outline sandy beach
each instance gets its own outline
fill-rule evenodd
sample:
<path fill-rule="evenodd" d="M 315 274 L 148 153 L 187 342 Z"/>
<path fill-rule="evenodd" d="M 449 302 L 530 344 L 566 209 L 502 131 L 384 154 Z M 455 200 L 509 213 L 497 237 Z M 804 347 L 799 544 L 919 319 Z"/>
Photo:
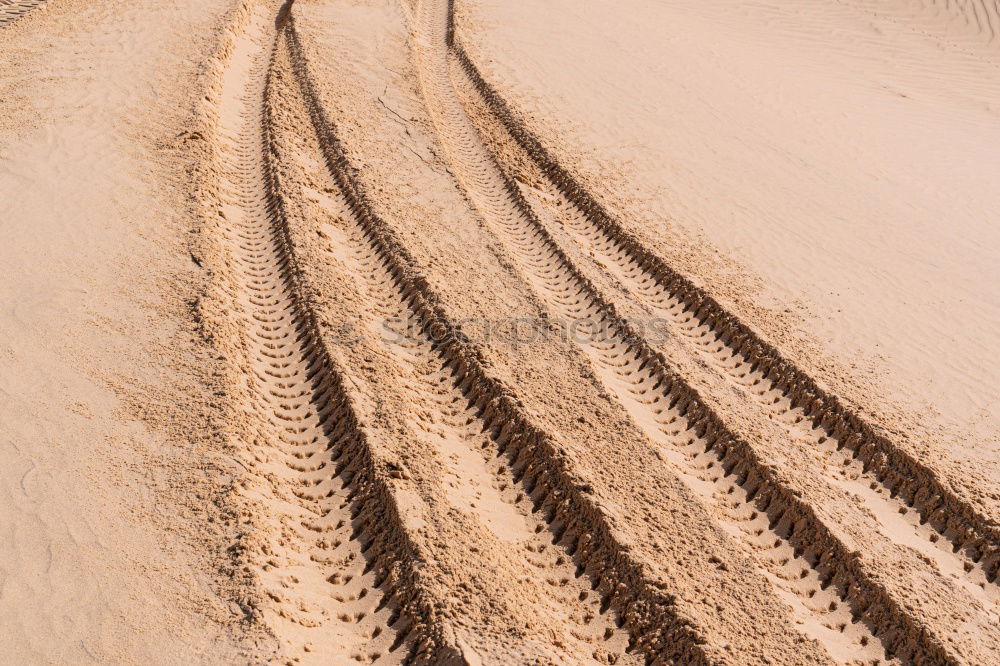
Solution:
<path fill-rule="evenodd" d="M 33 664 L 1000 664 L 1000 60 L 1000 7 L 995 0 L 663 0 L 508 2 L 491 0 L 0 0 L 0 650 L 4 663 Z"/>

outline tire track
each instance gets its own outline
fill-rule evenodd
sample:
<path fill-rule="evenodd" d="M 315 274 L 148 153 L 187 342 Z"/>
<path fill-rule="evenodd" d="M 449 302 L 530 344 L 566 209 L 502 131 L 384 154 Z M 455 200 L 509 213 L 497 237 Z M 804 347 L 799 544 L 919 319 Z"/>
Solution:
<path fill-rule="evenodd" d="M 47 0 L 0 0 L 0 28 L 10 24 L 30 12 L 44 4 Z"/>
<path fill-rule="evenodd" d="M 532 646 L 523 647 L 518 659 L 525 662 L 555 658 L 561 663 L 634 664 L 637 658 L 623 654 L 628 646 L 628 634 L 616 627 L 614 617 L 576 571 L 573 561 L 534 509 L 526 491 L 519 489 L 504 465 L 496 460 L 498 445 L 495 433 L 483 420 L 473 401 L 459 389 L 460 378 L 448 362 L 448 353 L 431 338 L 420 313 L 412 307 L 406 283 L 393 274 L 391 258 L 367 235 L 363 219 L 347 203 L 353 200 L 367 209 L 348 168 L 328 160 L 326 164 L 335 198 L 314 191 L 332 223 L 323 227 L 332 261 L 326 270 L 340 270 L 356 279 L 367 311 L 361 315 L 363 323 L 381 338 L 383 350 L 403 370 L 397 386 L 416 423 L 414 430 L 437 452 L 447 469 L 447 499 L 457 510 L 476 513 L 479 520 L 505 542 L 519 544 L 523 569 L 531 573 L 531 580 L 521 577 L 507 584 L 520 587 L 555 620 L 551 625 L 567 627 L 552 648 L 531 655 Z M 289 16 L 279 42 L 287 51 L 296 85 L 321 153 L 343 155 L 332 126 L 327 123 L 317 99 L 293 18 Z"/>
<path fill-rule="evenodd" d="M 220 227 L 229 250 L 235 299 L 241 306 L 257 415 L 254 449 L 271 448 L 272 455 L 254 455 L 254 473 L 273 481 L 261 490 L 261 501 L 282 505 L 283 538 L 296 544 L 290 548 L 271 542 L 262 549 L 266 561 L 259 563 L 263 585 L 274 606 L 269 624 L 299 625 L 282 627 L 279 635 L 299 637 L 307 627 L 336 630 L 347 645 L 372 641 L 374 651 L 350 655 L 370 660 L 388 647 L 390 630 L 379 635 L 390 624 L 386 607 L 378 613 L 372 612 L 382 595 L 377 593 L 373 574 L 367 568 L 358 537 L 351 534 L 356 510 L 350 502 L 346 476 L 333 470 L 352 433 L 345 429 L 332 429 L 349 417 L 349 406 L 342 399 L 335 402 L 329 388 L 311 378 L 325 371 L 294 293 L 291 278 L 282 266 L 288 264 L 286 241 L 280 227 L 285 223 L 272 212 L 275 208 L 273 185 L 265 172 L 266 121 L 261 113 L 268 77 L 265 75 L 267 48 L 251 56 L 244 93 L 232 117 L 222 118 L 223 139 L 222 217 L 230 222 Z M 314 592 L 333 585 L 333 594 L 322 600 Z M 238 45 L 233 60 L 247 57 L 239 46 L 250 46 L 250 39 Z M 335 617 L 349 632 L 340 632 Z"/>
<path fill-rule="evenodd" d="M 614 312 L 550 237 L 516 187 L 493 161 L 457 98 L 449 78 L 446 48 L 452 14 L 446 1 L 419 4 L 416 21 L 418 69 L 426 101 L 456 175 L 470 199 L 512 253 L 543 300 L 586 339 L 581 344 L 607 387 L 661 451 L 688 486 L 720 511 L 725 529 L 745 544 L 762 570 L 784 596 L 808 633 L 825 645 L 832 656 L 846 662 L 879 654 L 909 660 L 952 661 L 939 641 L 862 570 L 859 562 L 800 499 L 782 484 L 751 448 L 728 432 L 719 418 L 700 401 L 696 393 Z"/>
<path fill-rule="evenodd" d="M 473 87 L 520 152 L 508 165 L 521 171 L 527 181 L 538 173 L 548 196 L 558 198 L 559 218 L 568 234 L 585 252 L 592 252 L 634 299 L 654 315 L 671 323 L 671 332 L 788 434 L 790 442 L 814 453 L 826 476 L 837 487 L 860 498 L 872 510 L 888 538 L 905 543 L 923 557 L 930 559 L 944 576 L 958 578 L 965 590 L 995 615 L 1000 593 L 996 578 L 1000 569 L 1000 548 L 996 527 L 942 485 L 934 474 L 854 415 L 730 314 L 725 313 L 713 299 L 670 268 L 627 232 L 555 161 L 480 74 L 460 44 L 453 42 L 452 51 Z M 522 166 L 532 164 L 536 173 L 528 174 Z"/>
<path fill-rule="evenodd" d="M 314 90 L 292 22 L 287 29 L 294 68 L 329 170 L 350 210 L 357 227 L 341 240 L 358 248 L 354 254 L 362 265 L 384 276 L 377 283 L 385 285 L 388 278 L 409 312 L 404 319 L 417 322 L 419 329 L 434 341 L 426 351 L 440 359 L 429 382 L 440 387 L 442 379 L 461 395 L 459 402 L 453 392 L 441 401 L 455 409 L 453 424 L 478 418 L 478 430 L 488 433 L 495 450 L 487 459 L 487 467 L 495 475 L 497 490 L 525 516 L 539 538 L 529 543 L 528 551 L 536 554 L 537 565 L 547 569 L 546 558 L 554 555 L 556 568 L 547 581 L 554 588 L 580 589 L 568 585 L 566 564 L 575 563 L 574 580 L 586 575 L 596 595 L 582 590 L 576 595 L 585 617 L 592 614 L 603 615 L 612 609 L 631 638 L 630 650 L 645 653 L 648 662 L 708 663 L 700 647 L 704 642 L 683 619 L 674 614 L 670 599 L 644 582 L 641 567 L 631 564 L 601 512 L 577 483 L 550 436 L 531 424 L 510 392 L 484 372 L 479 357 L 465 337 L 450 322 L 433 291 L 415 267 L 415 262 L 389 227 L 370 210 Z M 576 638 L 592 644 L 596 637 L 590 629 Z M 614 628 L 606 626 L 599 640 L 615 635 Z M 617 663 L 609 654 L 594 655 L 605 663 Z M 392 315 L 393 309 L 380 309 L 382 315 Z M 364 239 L 364 245 L 349 238 Z"/>
<path fill-rule="evenodd" d="M 264 510 L 256 520 L 255 535 L 238 548 L 237 557 L 257 573 L 266 601 L 253 613 L 281 638 L 283 647 L 300 654 L 285 661 L 400 663 L 404 644 L 410 648 L 411 662 L 446 663 L 459 651 L 448 643 L 448 628 L 434 620 L 433 604 L 424 597 L 412 565 L 419 559 L 402 523 L 399 507 L 335 365 L 325 349 L 301 284 L 271 160 L 270 108 L 267 101 L 277 24 L 286 18 L 288 3 L 272 14 L 276 4 L 244 3 L 237 9 L 232 41 L 224 47 L 217 116 L 206 124 L 215 128 L 217 196 L 210 225 L 216 245 L 209 249 L 230 322 L 219 322 L 216 340 L 233 364 L 233 393 L 244 398 L 231 414 L 242 441 L 249 477 L 244 492 Z"/>
<path fill-rule="evenodd" d="M 400 389 L 408 404 L 416 406 L 418 429 L 429 437 L 448 467 L 448 500 L 456 509 L 477 512 L 479 520 L 505 541 L 522 544 L 523 559 L 534 572 L 532 586 L 540 604 L 548 608 L 557 622 L 569 626 L 568 637 L 561 639 L 560 652 L 573 663 L 625 664 L 628 639 L 599 599 L 579 577 L 564 544 L 560 544 L 542 518 L 537 515 L 525 489 L 514 482 L 506 466 L 499 459 L 500 447 L 468 398 L 460 392 L 450 369 L 422 330 L 422 323 L 408 310 L 394 286 L 394 279 L 358 227 L 344 229 L 330 242 L 346 251 L 337 254 L 350 273 L 361 277 L 367 302 L 380 321 L 398 323 L 398 328 L 389 329 L 387 350 L 412 378 L 403 378 Z M 350 214 L 338 218 L 350 221 Z"/>
<path fill-rule="evenodd" d="M 833 437 L 811 421 L 762 373 L 753 369 L 751 364 L 738 356 L 713 334 L 709 326 L 700 322 L 677 301 L 668 296 L 604 238 L 597 235 L 573 207 L 559 208 L 569 201 L 563 199 L 555 208 L 564 212 L 558 217 L 572 237 L 585 252 L 589 252 L 606 267 L 631 296 L 653 315 L 672 322 L 672 330 L 678 339 L 710 368 L 729 382 L 768 420 L 777 424 L 787 437 L 783 442 L 811 453 L 821 474 L 847 496 L 854 496 L 873 514 L 883 535 L 891 541 L 908 546 L 926 561 L 931 561 L 944 578 L 957 580 L 964 590 L 990 610 L 994 620 L 999 619 L 995 607 L 1000 597 L 995 577 L 991 580 L 984 566 L 957 545 L 943 537 L 947 535 L 930 524 L 859 459 L 858 453 L 847 448 L 842 440 Z M 557 196 L 557 192 L 550 190 L 547 194 Z"/>

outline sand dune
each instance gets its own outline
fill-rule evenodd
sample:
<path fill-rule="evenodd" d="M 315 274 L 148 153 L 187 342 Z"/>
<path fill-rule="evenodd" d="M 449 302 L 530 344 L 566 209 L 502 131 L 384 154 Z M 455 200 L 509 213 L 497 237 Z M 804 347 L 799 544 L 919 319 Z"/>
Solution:
<path fill-rule="evenodd" d="M 14 663 L 631 664 L 1000 663 L 1000 496 L 996 418 L 998 293 L 996 223 L 998 6 L 986 0 L 745 2 L 499 3 L 488 0 L 123 0 L 0 2 L 0 196 L 4 209 L 0 337 L 3 563 L 0 578 L 0 651 Z"/>

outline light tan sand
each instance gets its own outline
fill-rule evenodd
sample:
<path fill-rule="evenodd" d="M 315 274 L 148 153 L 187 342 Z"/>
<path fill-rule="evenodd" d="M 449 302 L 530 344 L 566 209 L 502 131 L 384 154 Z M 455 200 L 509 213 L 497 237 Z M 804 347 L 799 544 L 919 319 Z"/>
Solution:
<path fill-rule="evenodd" d="M 494 0 L 117 0 L 0 1 L 0 452 L 0 653 L 8 663 L 545 664 L 1000 663 L 1000 446 L 997 441 L 998 210 L 1000 12 L 990 0 L 862 0 L 501 3 Z"/>
<path fill-rule="evenodd" d="M 974 474 L 968 493 L 1000 496 L 998 417 L 1000 290 L 997 267 L 1000 143 L 1000 43 L 991 36 L 998 5 L 992 2 L 740 2 L 708 2 L 550 3 L 529 10 L 515 2 L 459 2 L 469 15 L 469 50 L 554 150 L 562 153 L 631 229 L 648 237 L 776 343 L 793 360 L 863 410 L 875 412 L 888 430 L 907 424 L 901 434 L 961 481 Z M 982 19 L 982 44 L 964 29 Z M 533 27 L 559 22 L 560 30 L 541 33 Z"/>
<path fill-rule="evenodd" d="M 0 302 L 0 439 L 3 537 L 0 541 L 0 650 L 6 663 L 137 663 L 238 660 L 243 648 L 234 571 L 222 576 L 233 534 L 218 498 L 225 493 L 233 464 L 208 427 L 219 411 L 212 397 L 217 354 L 202 343 L 187 303 L 197 297 L 195 268 L 185 248 L 191 220 L 185 213 L 184 146 L 176 139 L 190 116 L 191 90 L 225 12 L 224 3 L 189 2 L 159 3 L 51 2 L 1 28 L 0 197 L 3 208 Z"/>

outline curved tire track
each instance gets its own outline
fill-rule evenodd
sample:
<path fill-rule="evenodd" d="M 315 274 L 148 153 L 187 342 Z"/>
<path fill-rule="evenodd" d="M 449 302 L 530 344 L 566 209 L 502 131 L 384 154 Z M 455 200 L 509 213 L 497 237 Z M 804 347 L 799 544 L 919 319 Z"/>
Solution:
<path fill-rule="evenodd" d="M 986 611 L 981 615 L 984 622 L 996 622 L 1000 617 L 1000 589 L 988 563 L 962 548 L 945 523 L 932 523 L 864 462 L 857 450 L 853 450 L 803 413 L 767 376 L 738 355 L 678 300 L 587 218 L 541 170 L 493 110 L 469 73 L 467 59 L 462 78 L 468 85 L 465 99 L 477 109 L 475 120 L 480 130 L 491 139 L 497 157 L 520 182 L 534 183 L 522 189 L 535 205 L 543 205 L 558 221 L 563 241 L 576 245 L 583 254 L 593 256 L 597 264 L 608 270 L 629 297 L 660 321 L 669 322 L 671 336 L 682 343 L 683 350 L 696 365 L 704 365 L 738 391 L 749 406 L 767 422 L 775 424 L 784 434 L 775 433 L 775 447 L 799 448 L 811 469 L 846 497 L 850 497 L 873 516 L 872 524 L 888 541 L 907 547 L 906 559 L 920 568 L 929 563 L 958 594 L 953 598 L 957 608 L 975 601 Z M 538 187 L 545 195 L 535 197 Z"/>
<path fill-rule="evenodd" d="M 219 146 L 209 170 L 217 179 L 208 214 L 215 243 L 208 250 L 230 321 L 217 322 L 215 338 L 233 366 L 233 395 L 245 397 L 242 405 L 233 405 L 232 419 L 242 439 L 251 480 L 245 493 L 259 502 L 265 514 L 254 538 L 241 546 L 243 561 L 255 570 L 266 598 L 260 615 L 285 643 L 308 652 L 328 641 L 308 639 L 334 634 L 347 653 L 313 653 L 318 659 L 372 663 L 409 643 L 411 663 L 454 663 L 461 651 L 450 642 L 451 631 L 436 617 L 433 601 L 424 593 L 414 563 L 421 559 L 407 532 L 384 463 L 379 460 L 343 382 L 343 374 L 327 352 L 302 285 L 272 162 L 271 109 L 267 99 L 278 25 L 287 17 L 288 3 L 275 12 L 276 4 L 244 2 L 236 11 L 231 41 L 222 48 L 216 117 L 206 120 Z"/>
<path fill-rule="evenodd" d="M 864 571 L 859 559 L 838 540 L 807 505 L 785 486 L 750 446 L 730 433 L 722 421 L 643 339 L 636 334 L 576 268 L 543 227 L 513 181 L 508 178 L 482 144 L 450 82 L 444 44 L 452 38 L 450 1 L 419 4 L 416 33 L 418 69 L 425 98 L 457 178 L 471 200 L 515 257 L 537 292 L 556 314 L 566 318 L 591 338 L 582 344 L 606 386 L 656 444 L 663 445 L 664 456 L 674 464 L 681 478 L 711 505 L 734 509 L 726 528 L 752 549 L 762 550 L 754 558 L 801 618 L 818 615 L 826 631 L 811 632 L 835 655 L 846 662 L 884 646 L 885 655 L 905 660 L 949 663 L 953 661 L 941 641 Z M 833 586 L 832 599 L 815 607 L 808 601 Z M 794 569 L 805 583 L 785 581 Z M 844 637 L 848 624 L 854 637 Z"/>
<path fill-rule="evenodd" d="M 984 564 L 947 537 L 954 537 L 945 527 L 932 525 L 881 478 L 860 460 L 858 452 L 847 448 L 844 443 L 807 418 L 802 409 L 793 407 L 790 399 L 762 373 L 736 354 L 678 301 L 671 298 L 606 238 L 598 234 L 564 198 L 569 211 L 559 217 L 573 240 L 607 267 L 633 298 L 655 316 L 671 322 L 671 332 L 715 373 L 728 381 L 767 420 L 777 424 L 786 436 L 785 445 L 798 447 L 808 452 L 815 461 L 818 471 L 846 495 L 858 497 L 864 506 L 872 512 L 878 525 L 889 540 L 907 545 L 922 558 L 933 562 L 935 567 L 944 577 L 959 579 L 961 587 L 990 610 L 1000 601 L 1000 590 Z"/>
<path fill-rule="evenodd" d="M 628 641 L 627 635 L 616 627 L 615 618 L 577 571 L 570 556 L 534 508 L 526 488 L 520 491 L 511 471 L 496 459 L 499 447 L 494 430 L 485 423 L 469 392 L 460 388 L 464 376 L 455 374 L 448 351 L 431 336 L 425 313 L 412 305 L 411 285 L 392 271 L 393 260 L 366 227 L 365 220 L 374 219 L 343 157 L 333 126 L 327 121 L 315 90 L 293 16 L 289 16 L 281 34 L 281 44 L 286 47 L 297 95 L 305 110 L 319 149 L 323 153 L 327 174 L 339 199 L 329 210 L 335 228 L 325 227 L 336 250 L 340 270 L 357 279 L 366 309 L 358 318 L 371 328 L 392 323 L 391 339 L 382 338 L 383 351 L 403 370 L 396 387 L 417 423 L 416 434 L 437 451 L 448 470 L 448 484 L 440 489 L 452 506 L 460 510 L 485 505 L 477 510 L 479 521 L 510 542 L 518 543 L 524 570 L 531 572 L 531 582 L 521 579 L 508 581 L 509 586 L 519 586 L 553 617 L 553 626 L 564 628 L 556 649 L 543 649 L 573 663 L 618 664 L 634 663 L 634 659 L 624 655 Z M 544 654 L 521 654 L 518 659 L 547 661 Z"/>
<path fill-rule="evenodd" d="M 1000 568 L 1000 528 L 942 484 L 935 474 L 842 404 L 733 315 L 727 313 L 717 301 L 669 266 L 619 223 L 558 163 L 482 76 L 458 41 L 451 41 L 452 52 L 498 121 L 578 214 L 576 228 L 569 227 L 587 247 L 599 253 L 616 272 L 633 296 L 674 322 L 682 338 L 695 339 L 701 355 L 705 357 L 745 394 L 760 402 L 770 401 L 778 419 L 788 425 L 811 424 L 811 432 L 794 435 L 810 448 L 828 443 L 841 453 L 840 465 L 846 463 L 866 481 L 852 486 L 879 503 L 892 502 L 898 514 L 913 511 L 918 518 L 908 529 L 929 543 L 948 542 L 957 563 L 944 565 L 944 570 L 981 571 L 971 580 L 974 586 L 995 585 Z"/>
<path fill-rule="evenodd" d="M 533 425 L 509 390 L 486 373 L 476 350 L 448 318 L 438 298 L 393 230 L 372 212 L 355 180 L 343 150 L 313 88 L 302 51 L 294 32 L 289 30 L 294 66 L 329 170 L 348 206 L 375 260 L 392 276 L 393 283 L 423 332 L 434 340 L 433 352 L 442 358 L 450 379 L 495 444 L 497 453 L 511 463 L 492 462 L 502 487 L 519 503 L 541 519 L 535 529 L 548 524 L 549 540 L 564 548 L 576 566 L 575 577 L 588 576 L 601 601 L 602 612 L 612 608 L 631 637 L 631 650 L 644 652 L 649 662 L 709 663 L 700 647 L 704 643 L 687 621 L 675 614 L 671 597 L 646 581 L 641 566 L 630 561 L 626 548 L 617 542 L 605 517 L 567 467 L 559 448 L 546 433 Z"/>

